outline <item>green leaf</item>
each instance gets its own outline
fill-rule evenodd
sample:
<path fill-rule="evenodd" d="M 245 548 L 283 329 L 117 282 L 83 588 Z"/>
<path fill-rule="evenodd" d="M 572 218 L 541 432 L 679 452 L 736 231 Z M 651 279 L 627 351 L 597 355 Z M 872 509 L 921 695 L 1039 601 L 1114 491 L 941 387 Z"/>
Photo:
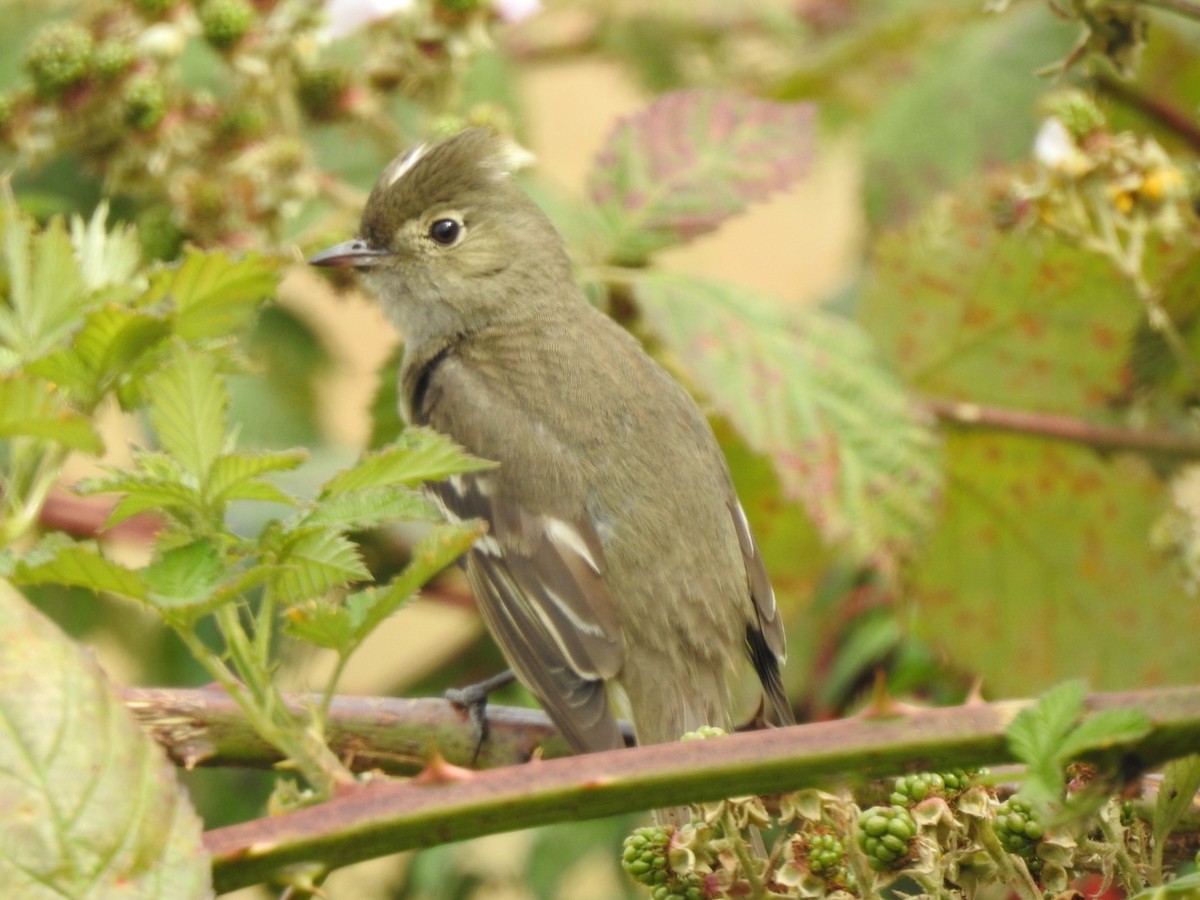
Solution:
<path fill-rule="evenodd" d="M 495 464 L 469 455 L 448 438 L 427 428 L 408 428 L 395 443 L 378 450 L 364 454 L 354 466 L 337 474 L 323 486 L 320 497 L 324 500 L 349 492 L 396 485 L 409 485 L 442 479 L 450 475 L 492 468 Z"/>
<path fill-rule="evenodd" d="M 461 525 L 440 525 L 435 527 L 413 547 L 411 559 L 405 569 L 383 588 L 367 592 L 360 609 L 361 619 L 355 626 L 355 639 L 360 641 L 435 576 L 465 553 L 479 536 L 485 532 L 486 527 L 478 522 Z"/>
<path fill-rule="evenodd" d="M 84 544 L 70 543 L 60 545 L 53 543 L 46 546 L 44 554 L 31 553 L 19 562 L 12 576 L 13 581 L 22 584 L 56 584 L 86 588 L 95 592 L 103 592 L 141 601 L 147 600 L 147 588 L 139 573 L 105 558 L 94 548 Z"/>
<path fill-rule="evenodd" d="M 1128 454 L 1099 455 L 1086 447 L 1042 437 L 952 426 L 945 427 L 946 487 L 943 518 L 909 573 L 915 628 L 955 665 L 978 674 L 1000 695 L 1026 695 L 1062 679 L 1084 677 L 1097 689 L 1124 689 L 1200 678 L 1200 658 L 1186 636 L 1200 631 L 1200 609 L 1147 539 L 1170 502 L 1169 490 L 1151 463 Z M 980 184 L 962 199 L 946 199 L 910 226 L 880 239 L 859 317 L 917 392 L 951 400 L 1077 417 L 1086 425 L 1129 425 L 1112 401 L 1128 393 L 1130 339 L 1145 315 L 1140 303 L 1103 260 L 1057 242 L 997 232 L 986 209 L 986 189 Z"/>
<path fill-rule="evenodd" d="M 177 782 L 174 769 L 151 738 L 133 720 L 93 659 L 70 642 L 57 628 L 10 589 L 0 588 L 0 718 L 4 723 L 4 740 L 0 740 L 0 808 L 7 810 L 4 841 L 0 843 L 0 876 L 6 896 L 28 898 L 98 897 L 211 897 L 210 861 L 202 842 L 202 824 Z"/>
<path fill-rule="evenodd" d="M 109 305 L 90 313 L 68 349 L 57 351 L 30 364 L 27 369 L 63 386 L 73 394 L 82 406 L 91 407 L 122 378 L 126 378 L 145 354 L 160 344 L 171 333 L 170 323 L 159 316 L 114 305 Z"/>
<path fill-rule="evenodd" d="M 786 496 L 801 499 L 827 540 L 841 543 L 859 560 L 904 556 L 933 524 L 940 485 L 937 443 L 928 423 L 917 415 L 902 386 L 877 357 L 868 339 L 854 324 L 819 311 L 786 309 L 781 303 L 739 289 L 679 275 L 648 271 L 637 274 L 634 287 L 645 322 L 664 340 L 686 372 L 755 449 L 771 457 Z"/>
<path fill-rule="evenodd" d="M 401 521 L 427 520 L 431 521 L 439 518 L 436 508 L 420 494 L 409 488 L 394 485 L 341 493 L 319 502 L 315 508 L 303 518 L 306 524 L 333 526 L 343 530 L 363 529 Z"/>
<path fill-rule="evenodd" d="M 1081 681 L 1069 681 L 1058 685 L 1046 692 L 1033 704 L 1021 710 L 1007 729 L 1006 736 L 1011 750 L 1028 768 L 1027 778 L 1021 792 L 1039 802 L 1052 801 L 1060 797 L 1065 780 L 1064 765 L 1066 761 L 1059 750 L 1082 713 L 1087 686 Z"/>
<path fill-rule="evenodd" d="M 43 231 L 36 231 L 6 193 L 1 205 L 3 212 L 3 256 L 0 283 L 7 287 L 8 303 L 0 303 L 0 338 L 23 358 L 30 359 L 46 353 L 59 341 L 63 340 L 85 310 L 86 289 L 74 256 L 74 250 L 62 220 L 55 217 Z"/>
<path fill-rule="evenodd" d="M 104 446 L 91 420 L 66 405 L 65 399 L 49 382 L 19 373 L 0 374 L 0 437 L 32 436 L 54 441 L 67 447 L 96 455 L 103 453 Z"/>
<path fill-rule="evenodd" d="M 873 254 L 873 277 L 865 290 L 858 317 L 908 381 L 923 394 L 1051 413 L 1092 415 L 1101 421 L 1112 418 L 1111 405 L 1127 379 L 1128 345 L 1145 312 L 1129 285 L 1114 276 L 1108 261 L 1057 241 L 1038 242 L 1025 233 L 1000 233 L 986 204 L 987 186 L 975 183 L 960 196 L 932 206 L 922 218 L 879 239 Z"/>
<path fill-rule="evenodd" d="M 1037 121 L 1032 113 L 1048 86 L 1031 74 L 1066 54 L 1075 39 L 1076 28 L 1034 6 L 1014 7 L 1001 16 L 978 15 L 978 21 L 957 23 L 946 20 L 964 14 L 947 8 L 934 11 L 949 39 L 937 43 L 911 34 L 903 44 L 911 59 L 891 62 L 907 71 L 867 123 L 862 135 L 865 154 L 863 194 L 868 221 L 877 227 L 900 221 L 923 208 L 933 197 L 990 167 L 1024 158 L 1031 152 Z M 878 65 L 879 53 L 864 66 Z M 860 81 L 863 65 L 851 77 Z M 986 90 L 968 88 L 986 84 Z"/>
<path fill-rule="evenodd" d="M 370 575 L 359 557 L 355 545 L 333 528 L 305 528 L 287 536 L 278 561 L 285 568 L 275 580 L 275 589 L 283 600 L 292 603 L 324 594 L 331 589 L 344 587 L 349 582 L 368 579 Z"/>
<path fill-rule="evenodd" d="M 1158 792 L 1152 816 L 1153 846 L 1164 847 L 1167 838 L 1185 814 L 1192 809 L 1197 791 L 1200 790 L 1200 755 L 1194 754 L 1170 761 L 1164 768 L 1163 780 Z"/>
<path fill-rule="evenodd" d="M 86 289 L 93 292 L 116 287 L 122 294 L 132 296 L 143 288 L 144 278 L 139 272 L 141 265 L 141 247 L 136 230 L 132 225 L 121 225 L 109 231 L 106 226 L 108 202 L 101 202 L 86 222 L 78 216 L 72 217 L 70 228 L 71 239 L 81 277 Z"/>
<path fill-rule="evenodd" d="M 184 472 L 201 485 L 206 485 L 212 466 L 225 445 L 225 413 L 228 403 L 228 395 L 224 377 L 220 375 L 211 356 L 176 342 L 165 366 L 150 379 L 149 416 L 159 443 L 164 450 L 178 461 Z"/>
<path fill-rule="evenodd" d="M 685 242 L 710 231 L 754 202 L 786 187 L 807 171 L 812 157 L 813 109 L 808 105 L 782 104 L 727 92 L 698 90 L 666 94 L 642 112 L 619 122 L 601 151 L 591 178 L 590 193 L 608 224 L 611 261 L 632 265 L 643 262 L 654 251 Z"/>
<path fill-rule="evenodd" d="M 223 253 L 189 249 L 181 264 L 161 271 L 152 278 L 151 286 L 140 303 L 149 305 L 170 301 L 177 311 L 176 332 L 185 339 L 191 341 L 209 338 L 222 338 L 246 328 L 262 301 L 274 295 L 281 263 L 252 253 L 235 262 Z"/>
<path fill-rule="evenodd" d="M 294 505 L 296 501 L 277 488 L 259 480 L 259 476 L 270 473 L 293 470 L 302 464 L 308 457 L 308 452 L 300 448 L 276 452 L 252 452 L 240 451 L 225 453 L 216 459 L 206 485 L 207 494 L 214 501 L 241 499 L 267 499 Z"/>
<path fill-rule="evenodd" d="M 1145 713 L 1136 709 L 1112 709 L 1091 714 L 1072 730 L 1059 748 L 1059 754 L 1064 762 L 1069 762 L 1086 753 L 1118 747 L 1144 737 L 1150 730 L 1151 724 Z"/>
<path fill-rule="evenodd" d="M 1195 871 L 1179 877 L 1165 884 L 1147 888 L 1133 895 L 1129 900 L 1193 900 L 1200 895 L 1200 873 Z"/>
<path fill-rule="evenodd" d="M 197 607 L 211 602 L 213 592 L 224 574 L 226 563 L 215 547 L 208 540 L 198 540 L 189 544 L 169 549 L 161 553 L 148 565 L 141 570 L 141 575 L 148 589 L 148 600 L 157 607 L 166 608 Z"/>
<path fill-rule="evenodd" d="M 328 597 L 314 597 L 305 602 L 292 605 L 286 612 L 286 629 L 295 637 L 338 652 L 344 656 L 348 655 L 383 621 L 402 607 L 433 577 L 463 554 L 483 531 L 481 526 L 440 525 L 434 528 L 416 544 L 408 566 L 386 586 L 369 588 L 349 595 L 341 602 Z"/>

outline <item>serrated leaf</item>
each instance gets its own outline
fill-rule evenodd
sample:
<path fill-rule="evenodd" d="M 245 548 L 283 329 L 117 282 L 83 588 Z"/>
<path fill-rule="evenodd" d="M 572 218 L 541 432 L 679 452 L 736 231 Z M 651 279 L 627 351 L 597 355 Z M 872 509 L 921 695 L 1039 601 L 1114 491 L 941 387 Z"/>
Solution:
<path fill-rule="evenodd" d="M 104 446 L 91 420 L 66 405 L 65 398 L 48 382 L 19 373 L 0 374 L 0 437 L 32 436 L 54 441 L 67 447 L 96 455 L 103 453 Z"/>
<path fill-rule="evenodd" d="M 359 620 L 355 624 L 354 640 L 360 641 L 436 575 L 463 555 L 485 530 L 485 526 L 476 523 L 461 525 L 440 525 L 435 527 L 414 546 L 409 563 L 402 572 L 384 587 L 365 595 L 355 613 Z"/>
<path fill-rule="evenodd" d="M 105 522 L 105 528 L 111 528 L 135 515 L 148 511 L 171 511 L 181 513 L 192 511 L 200 515 L 204 513 L 205 505 L 197 489 L 183 482 L 182 471 L 174 461 L 162 454 L 140 452 L 134 455 L 134 464 L 141 471 L 117 471 L 110 475 L 82 480 L 73 486 L 74 492 L 81 495 L 123 493 Z"/>
<path fill-rule="evenodd" d="M 166 300 L 172 303 L 177 311 L 175 330 L 188 341 L 223 337 L 245 328 L 262 302 L 273 295 L 277 284 L 280 262 L 251 253 L 235 262 L 223 253 L 189 249 L 179 265 L 161 271 L 152 278 L 151 285 L 141 302 L 146 306 Z"/>
<path fill-rule="evenodd" d="M 633 285 L 644 319 L 672 350 L 681 365 L 722 414 L 728 417 L 752 448 L 771 457 L 786 495 L 800 498 L 827 540 L 840 543 L 859 559 L 890 560 L 903 555 L 933 524 L 940 485 L 938 444 L 928 422 L 917 415 L 903 387 L 877 357 L 868 339 L 854 324 L 819 311 L 787 310 L 779 303 L 740 289 L 680 275 L 649 271 L 639 273 Z"/>
<path fill-rule="evenodd" d="M 810 105 L 778 103 L 715 90 L 695 90 L 666 94 L 645 110 L 619 122 L 600 153 L 591 177 L 590 193 L 608 225 L 610 246 L 608 258 L 629 265 L 641 263 L 655 250 L 682 243 L 713 230 L 752 202 L 786 187 L 807 171 L 812 157 L 813 109 Z"/>
<path fill-rule="evenodd" d="M 170 334 L 170 323 L 160 317 L 119 306 L 109 305 L 90 313 L 69 347 L 32 362 L 26 369 L 64 387 L 84 406 L 91 407 L 122 378 L 127 376 L 143 354 L 155 347 Z"/>
<path fill-rule="evenodd" d="M 13 581 L 22 584 L 56 584 L 86 588 L 95 592 L 105 592 L 140 601 L 147 598 L 146 586 L 138 573 L 104 557 L 93 548 L 82 544 L 71 543 L 52 548 L 49 558 L 39 560 L 38 555 L 30 554 L 19 562 L 12 576 Z"/>
<path fill-rule="evenodd" d="M 274 472 L 288 471 L 296 468 L 308 458 L 308 452 L 299 448 L 276 452 L 254 452 L 238 451 L 224 454 L 216 459 L 205 487 L 208 495 L 214 501 L 233 499 L 269 499 L 278 502 L 296 503 L 289 496 L 273 486 L 269 486 L 273 492 L 271 496 L 247 496 L 254 493 L 270 493 L 259 490 L 264 482 L 258 481 L 259 476 Z M 280 496 L 288 499 L 279 501 Z"/>
<path fill-rule="evenodd" d="M 1058 798 L 1065 779 L 1060 749 L 1082 713 L 1087 686 L 1081 681 L 1069 681 L 1058 685 L 1041 695 L 1035 703 L 1021 710 L 1005 732 L 1011 750 L 1028 768 L 1028 777 L 1021 791 L 1039 802 Z"/>
<path fill-rule="evenodd" d="M 315 597 L 305 602 L 292 605 L 287 611 L 285 619 L 288 632 L 298 638 L 348 656 L 383 621 L 407 603 L 423 585 L 462 555 L 483 531 L 481 526 L 440 525 L 434 528 L 414 546 L 409 565 L 386 586 L 370 588 L 350 594 L 341 602 L 327 597 Z"/>
<path fill-rule="evenodd" d="M 379 450 L 364 454 L 354 466 L 337 474 L 323 485 L 320 498 L 324 500 L 349 492 L 396 485 L 408 485 L 437 480 L 455 474 L 477 471 L 494 467 L 494 463 L 471 456 L 447 437 L 427 428 L 407 428 L 396 442 Z"/>
<path fill-rule="evenodd" d="M 70 225 L 71 240 L 82 280 L 88 291 L 98 291 L 109 288 L 116 288 L 131 295 L 141 289 L 139 282 L 145 282 L 139 274 L 141 262 L 141 248 L 136 231 L 131 225 L 119 225 L 110 231 L 107 227 L 108 202 L 101 202 L 86 222 L 79 216 L 72 217 Z"/>
<path fill-rule="evenodd" d="M 287 602 L 293 603 L 312 597 L 320 596 L 332 589 L 342 587 L 350 582 L 367 579 L 371 576 L 359 557 L 355 545 L 333 528 L 306 528 L 291 536 L 278 560 L 285 568 L 275 581 L 276 592 Z"/>
<path fill-rule="evenodd" d="M 148 590 L 148 599 L 155 607 L 176 609 L 181 607 L 198 606 L 210 602 L 212 593 L 220 581 L 225 569 L 225 563 L 221 555 L 209 541 L 198 540 L 189 544 L 168 549 L 141 570 L 141 576 Z"/>
<path fill-rule="evenodd" d="M 437 519 L 437 510 L 429 501 L 412 489 L 393 485 L 337 494 L 321 501 L 303 518 L 306 524 L 334 526 L 343 530 L 368 528 L 400 521 L 431 520 Z"/>
<path fill-rule="evenodd" d="M 1186 813 L 1193 809 L 1200 786 L 1200 755 L 1195 754 L 1170 761 L 1164 768 L 1162 784 L 1159 789 L 1152 816 L 1153 846 L 1164 847 L 1167 838 Z"/>
<path fill-rule="evenodd" d="M 55 219 L 38 232 L 12 202 L 11 195 L 4 196 L 4 243 L 3 264 L 9 303 L 0 305 L 5 314 L 0 329 L 4 342 L 26 359 L 43 355 L 66 336 L 84 310 L 87 292 L 74 257 L 74 249 L 61 219 Z"/>
<path fill-rule="evenodd" d="M 0 742 L 0 808 L 7 811 L 0 847 L 0 877 L 6 896 L 27 898 L 100 897 L 211 897 L 210 862 L 201 840 L 202 825 L 175 779 L 174 770 L 148 735 L 133 721 L 93 660 L 11 590 L 0 587 L 0 711 L 5 737 Z"/>
<path fill-rule="evenodd" d="M 1092 713 L 1070 732 L 1059 747 L 1059 757 L 1064 762 L 1068 762 L 1087 752 L 1103 750 L 1121 746 L 1145 736 L 1152 726 L 1145 713 L 1135 709 L 1113 709 Z"/>
<path fill-rule="evenodd" d="M 1187 636 L 1200 630 L 1200 609 L 1147 539 L 1171 499 L 1165 483 L 1150 461 L 1124 454 L 1099 455 L 1087 447 L 1043 438 L 949 425 L 943 432 L 947 474 L 943 517 L 910 573 L 915 628 L 955 665 L 982 676 L 999 695 L 1024 695 L 1066 678 L 1083 677 L 1097 689 L 1118 690 L 1200 678 L 1200 660 Z M 1112 401 L 1128 394 L 1128 344 L 1145 309 L 1106 261 L 1079 249 L 996 230 L 986 207 L 987 188 L 980 184 L 959 198 L 941 201 L 912 225 L 881 238 L 873 254 L 873 277 L 864 294 L 859 317 L 917 392 L 940 398 L 1079 418 L 1081 424 L 1129 426 Z M 1161 247 L 1149 255 L 1163 264 Z"/>
<path fill-rule="evenodd" d="M 354 625 L 351 612 L 344 603 L 330 597 L 313 597 L 303 602 L 289 606 L 284 617 L 285 629 L 289 635 L 317 646 L 332 650 L 344 655 L 350 652 Z"/>
<path fill-rule="evenodd" d="M 210 470 L 225 445 L 225 414 L 228 404 L 227 386 L 210 356 L 177 343 L 173 347 L 167 364 L 150 379 L 149 416 L 159 443 L 199 485 L 206 484 Z"/>
<path fill-rule="evenodd" d="M 223 583 L 213 591 L 209 607 L 215 608 L 231 600 L 244 598 L 245 594 L 274 579 L 283 572 L 283 567 L 272 563 L 258 563 L 234 575 Z"/>

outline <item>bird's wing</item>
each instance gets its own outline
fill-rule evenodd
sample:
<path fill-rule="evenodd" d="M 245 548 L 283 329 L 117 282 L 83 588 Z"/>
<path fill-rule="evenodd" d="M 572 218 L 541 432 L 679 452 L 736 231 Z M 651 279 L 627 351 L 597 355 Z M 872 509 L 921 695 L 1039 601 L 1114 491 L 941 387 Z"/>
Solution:
<path fill-rule="evenodd" d="M 580 499 L 576 509 L 560 495 L 554 511 L 527 508 L 506 491 L 503 471 L 506 461 L 505 442 L 493 440 L 478 423 L 485 421 L 479 405 L 497 398 L 482 398 L 460 366 L 448 359 L 423 377 L 424 386 L 412 410 L 413 418 L 455 438 L 474 454 L 500 461 L 501 470 L 453 476 L 428 488 L 450 518 L 459 520 L 482 519 L 489 524 L 489 533 L 478 540 L 465 559 L 466 573 L 488 627 L 521 681 L 533 691 L 574 749 L 586 751 L 623 747 L 624 742 L 608 703 L 604 682 L 621 670 L 623 646 L 617 608 L 604 580 L 604 555 L 600 539 Z M 526 423 L 517 421 L 509 427 L 522 428 Z"/>
<path fill-rule="evenodd" d="M 744 561 L 748 584 L 758 621 L 747 625 L 747 650 L 752 663 L 765 689 L 777 716 L 782 724 L 794 724 L 794 718 L 781 681 L 780 667 L 786 656 L 786 641 L 782 620 L 778 613 L 774 592 L 742 506 L 734 496 L 729 503 Z"/>

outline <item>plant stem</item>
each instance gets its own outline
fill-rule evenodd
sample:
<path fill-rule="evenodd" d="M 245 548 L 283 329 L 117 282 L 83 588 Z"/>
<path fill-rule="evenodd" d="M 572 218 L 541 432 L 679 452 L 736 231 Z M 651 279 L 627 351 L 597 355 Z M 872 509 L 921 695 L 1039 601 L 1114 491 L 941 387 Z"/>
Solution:
<path fill-rule="evenodd" d="M 6 504 L 10 510 L 0 525 L 0 547 L 8 546 L 28 532 L 36 521 L 49 493 L 57 482 L 69 451 L 61 445 L 40 439 L 13 439 L 13 476 L 9 479 L 4 491 Z"/>
<path fill-rule="evenodd" d="M 217 679 L 239 703 L 260 735 L 283 752 L 318 794 L 323 797 L 331 796 L 338 784 L 354 783 L 354 776 L 341 762 L 312 727 L 290 711 L 266 669 L 268 661 L 256 657 L 253 645 L 242 626 L 236 605 L 228 604 L 216 609 L 215 617 L 230 656 L 245 685 L 235 692 L 225 680 Z M 207 646 L 197 640 L 199 646 L 207 656 L 214 656 Z M 229 671 L 222 663 L 220 668 Z"/>
<path fill-rule="evenodd" d="M 1129 896 L 1133 896 L 1146 887 L 1145 882 L 1127 850 L 1124 833 L 1118 822 L 1119 813 L 1109 810 L 1099 815 L 1099 825 L 1108 845 L 1115 849 L 1115 863 L 1123 884 Z"/>
<path fill-rule="evenodd" d="M 1013 857 L 1002 846 L 989 821 L 984 820 L 978 822 L 974 832 L 982 847 L 997 865 L 1010 888 L 1023 900 L 1042 900 L 1042 895 L 1023 861 L 1015 862 Z"/>

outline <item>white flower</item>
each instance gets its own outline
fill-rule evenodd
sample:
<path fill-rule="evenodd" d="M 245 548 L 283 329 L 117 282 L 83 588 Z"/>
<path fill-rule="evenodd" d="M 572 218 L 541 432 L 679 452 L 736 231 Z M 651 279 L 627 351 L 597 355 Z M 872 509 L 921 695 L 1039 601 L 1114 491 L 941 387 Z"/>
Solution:
<path fill-rule="evenodd" d="M 507 23 L 516 23 L 530 17 L 542 9 L 541 0 L 492 0 L 492 8 L 496 15 L 503 21 Z"/>
<path fill-rule="evenodd" d="M 319 39 L 325 42 L 341 39 L 373 23 L 395 14 L 412 10 L 416 0 L 325 0 L 322 10 L 326 23 L 318 34 Z"/>
<path fill-rule="evenodd" d="M 1034 157 L 1039 163 L 1047 168 L 1072 176 L 1082 175 L 1092 168 L 1092 163 L 1079 147 L 1063 122 L 1056 117 L 1050 117 L 1044 120 L 1036 136 L 1034 144 Z"/>

